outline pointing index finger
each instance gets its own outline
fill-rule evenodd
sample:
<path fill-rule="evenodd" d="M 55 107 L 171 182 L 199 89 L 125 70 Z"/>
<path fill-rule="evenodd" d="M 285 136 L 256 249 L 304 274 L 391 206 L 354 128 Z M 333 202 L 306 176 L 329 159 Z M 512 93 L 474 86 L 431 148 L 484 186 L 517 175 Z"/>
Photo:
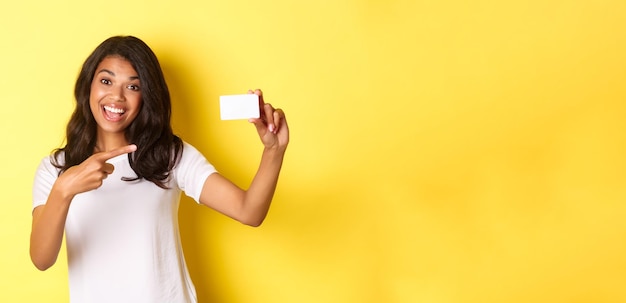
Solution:
<path fill-rule="evenodd" d="M 98 158 L 104 161 L 108 160 L 117 156 L 133 152 L 138 148 L 135 144 L 131 144 L 121 147 L 117 148 L 113 150 L 105 152 L 102 152 L 98 154 Z"/>

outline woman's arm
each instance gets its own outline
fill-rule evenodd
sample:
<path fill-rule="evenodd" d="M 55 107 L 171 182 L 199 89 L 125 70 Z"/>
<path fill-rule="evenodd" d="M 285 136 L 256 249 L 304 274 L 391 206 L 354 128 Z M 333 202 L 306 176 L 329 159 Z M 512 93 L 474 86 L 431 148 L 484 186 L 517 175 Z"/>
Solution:
<path fill-rule="evenodd" d="M 263 144 L 264 148 L 258 170 L 247 191 L 243 190 L 219 174 L 212 174 L 205 181 L 200 197 L 200 203 L 216 210 L 242 223 L 253 226 L 260 226 L 267 214 L 276 188 L 285 153 L 289 140 L 289 131 L 284 112 L 280 109 L 275 109 L 269 104 L 264 103 L 261 90 L 248 91 L 259 95 L 261 114 L 260 118 L 250 120 L 255 126 Z"/>
<path fill-rule="evenodd" d="M 268 213 L 277 183 L 279 174 L 283 159 L 284 152 L 264 150 L 259 168 L 250 186 L 247 191 L 243 190 L 221 175 L 216 173 L 210 175 L 205 182 L 200 197 L 200 203 L 218 211 L 244 224 L 252 226 L 259 226 L 263 221 Z"/>
<path fill-rule="evenodd" d="M 47 200 L 46 204 L 36 207 L 33 211 L 32 227 L 30 241 L 30 254 L 33 264 L 40 270 L 45 270 L 52 266 L 56 261 L 61 247 L 64 230 L 65 222 L 69 209 L 71 198 L 65 197 L 57 190 L 53 188 Z"/>

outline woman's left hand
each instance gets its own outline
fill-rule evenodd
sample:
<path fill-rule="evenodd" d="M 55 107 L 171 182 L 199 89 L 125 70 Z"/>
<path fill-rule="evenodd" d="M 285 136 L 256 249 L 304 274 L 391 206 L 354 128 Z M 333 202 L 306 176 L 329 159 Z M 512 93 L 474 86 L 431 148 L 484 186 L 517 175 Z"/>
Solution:
<path fill-rule="evenodd" d="M 249 119 L 249 122 L 254 124 L 261 140 L 266 148 L 273 149 L 285 150 L 289 142 L 289 131 L 286 118 L 284 112 L 279 108 L 275 108 L 270 104 L 264 102 L 262 91 L 259 88 L 253 91 L 249 89 L 248 94 L 255 94 L 259 96 L 260 117 Z"/>

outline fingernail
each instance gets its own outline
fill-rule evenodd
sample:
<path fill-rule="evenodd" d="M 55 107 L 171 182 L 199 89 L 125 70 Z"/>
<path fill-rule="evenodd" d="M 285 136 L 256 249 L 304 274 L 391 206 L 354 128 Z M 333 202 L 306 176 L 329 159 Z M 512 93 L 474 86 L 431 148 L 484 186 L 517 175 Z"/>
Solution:
<path fill-rule="evenodd" d="M 274 131 L 274 125 L 273 124 L 269 124 L 269 131 L 273 133 Z"/>

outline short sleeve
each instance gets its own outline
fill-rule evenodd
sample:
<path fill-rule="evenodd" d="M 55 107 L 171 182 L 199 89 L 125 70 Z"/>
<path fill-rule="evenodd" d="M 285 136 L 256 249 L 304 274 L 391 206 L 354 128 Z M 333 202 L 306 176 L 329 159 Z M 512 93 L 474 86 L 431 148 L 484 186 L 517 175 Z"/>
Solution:
<path fill-rule="evenodd" d="M 45 157 L 40 163 L 37 169 L 35 174 L 33 188 L 32 192 L 33 198 L 33 202 L 32 209 L 36 208 L 37 206 L 44 205 L 46 202 L 50 193 L 51 189 L 55 182 L 58 177 L 59 169 L 52 165 L 50 157 Z"/>
<path fill-rule="evenodd" d="M 186 142 L 183 142 L 183 150 L 182 155 L 173 171 L 175 179 L 179 188 L 184 191 L 186 195 L 192 198 L 199 203 L 200 196 L 204 184 L 207 177 L 213 173 L 217 172 L 213 165 L 207 161 L 205 157 L 194 147 Z"/>

